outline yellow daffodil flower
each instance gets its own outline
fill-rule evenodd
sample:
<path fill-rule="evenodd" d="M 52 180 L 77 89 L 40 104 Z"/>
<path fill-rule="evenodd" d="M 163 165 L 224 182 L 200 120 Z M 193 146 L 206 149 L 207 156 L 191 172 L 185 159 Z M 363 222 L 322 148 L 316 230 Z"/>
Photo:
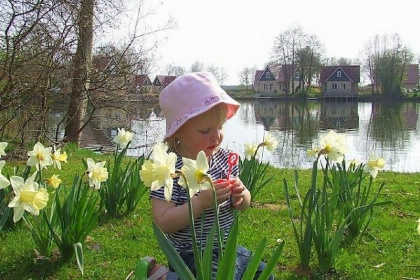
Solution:
<path fill-rule="evenodd" d="M 365 171 L 370 173 L 373 178 L 376 178 L 378 171 L 383 170 L 383 169 L 385 165 L 385 160 L 382 158 L 371 155 L 364 168 Z"/>
<path fill-rule="evenodd" d="M 176 173 L 175 166 L 177 158 L 176 154 L 172 152 L 168 154 L 166 151 L 167 146 L 160 143 L 154 146 L 151 157 L 152 160 L 145 161 L 140 172 L 141 179 L 145 184 L 146 186 L 150 187 L 152 191 L 156 190 L 163 186 L 165 187 L 164 192 L 165 198 L 167 201 L 171 201 L 173 186 L 173 177 Z"/>
<path fill-rule="evenodd" d="M 47 184 L 56 189 L 61 184 L 62 180 L 58 178 L 58 175 L 54 175 L 56 174 L 53 175 L 49 178 L 46 180 Z"/>
<path fill-rule="evenodd" d="M 276 149 L 278 145 L 278 141 L 268 132 L 266 132 L 264 138 L 263 144 L 267 149 L 267 150 L 271 152 L 275 150 Z"/>
<path fill-rule="evenodd" d="M 247 160 L 251 160 L 252 157 L 257 157 L 256 152 L 258 148 L 258 146 L 254 143 L 246 143 L 245 146 L 245 155 L 247 159 Z"/>
<path fill-rule="evenodd" d="M 89 185 L 90 187 L 94 187 L 96 189 L 100 189 L 101 183 L 101 182 L 105 182 L 108 178 L 108 173 L 107 168 L 104 167 L 106 163 L 106 161 L 104 161 L 96 163 L 90 158 L 88 158 L 87 161 L 88 168 L 87 172 L 87 176 L 89 181 Z"/>
<path fill-rule="evenodd" d="M 48 166 L 53 164 L 51 153 L 52 148 L 50 147 L 45 148 L 40 142 L 36 143 L 33 150 L 28 152 L 27 154 L 29 157 L 27 164 L 29 166 L 36 166 L 37 170 L 45 168 Z"/>
<path fill-rule="evenodd" d="M 187 159 L 189 158 L 183 158 L 183 166 L 181 170 L 185 174 L 185 178 L 183 177 L 179 178 L 179 183 L 181 186 L 188 187 L 190 197 L 192 198 L 198 191 L 211 188 L 211 183 L 208 181 L 212 179 L 207 172 L 209 168 L 207 158 L 204 151 L 200 151 L 197 156 L 197 160 Z M 184 181 L 187 180 L 187 182 Z"/>
<path fill-rule="evenodd" d="M 0 159 L 1 157 L 6 155 L 5 150 L 6 146 L 7 148 L 8 143 L 6 142 L 0 142 Z"/>
<path fill-rule="evenodd" d="M 326 136 L 320 138 L 320 142 L 319 153 L 320 154 L 326 155 L 329 159 L 333 161 L 340 162 L 342 161 L 347 150 L 347 147 L 344 135 L 339 134 L 332 130 L 330 130 Z"/>
<path fill-rule="evenodd" d="M 10 184 L 9 180 L 2 174 L 1 173 L 3 166 L 4 168 L 5 163 L 6 162 L 2 160 L 1 162 L 0 160 L 0 189 L 2 189 L 8 187 Z"/>
<path fill-rule="evenodd" d="M 34 181 L 37 173 L 36 171 L 35 173 L 25 181 L 24 179 L 18 176 L 12 176 L 10 180 L 15 196 L 11 202 L 7 205 L 11 208 L 14 208 L 14 216 L 13 218 L 14 222 L 19 221 L 22 217 L 25 211 L 29 212 L 34 215 L 39 215 L 39 210 L 43 209 L 47 204 L 49 198 L 48 193 L 45 188 L 39 188 L 38 183 Z"/>
<path fill-rule="evenodd" d="M 124 131 L 126 130 L 123 128 L 122 129 L 118 128 L 118 134 L 113 138 L 113 142 L 114 142 L 121 147 L 125 148 L 130 141 L 131 141 L 133 137 L 133 133 L 128 131 Z"/>
<path fill-rule="evenodd" d="M 67 163 L 67 156 L 66 152 L 61 153 L 60 150 L 62 149 L 57 149 L 56 151 L 54 148 L 54 151 L 51 156 L 53 164 L 54 167 L 60 170 L 61 170 L 61 162 L 63 162 Z"/>

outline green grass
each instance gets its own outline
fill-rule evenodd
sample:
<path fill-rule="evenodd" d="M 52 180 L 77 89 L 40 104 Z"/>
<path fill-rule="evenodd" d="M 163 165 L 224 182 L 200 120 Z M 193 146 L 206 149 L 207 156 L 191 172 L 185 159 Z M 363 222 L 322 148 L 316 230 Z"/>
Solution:
<path fill-rule="evenodd" d="M 29 231 L 24 224 L 0 233 L 0 279 L 8 280 L 27 279 L 125 279 L 134 269 L 137 261 L 144 256 L 155 256 L 160 263 L 166 263 L 166 259 L 153 234 L 150 204 L 147 194 L 142 199 L 137 209 L 127 217 L 119 219 L 101 218 L 99 225 L 91 234 L 84 247 L 85 275 L 81 275 L 74 256 L 69 262 L 62 262 L 59 257 L 51 260 L 35 260 L 34 247 Z M 312 279 L 420 279 L 420 237 L 417 232 L 417 220 L 420 216 L 420 173 L 402 174 L 390 172 L 381 172 L 374 183 L 377 188 L 381 183 L 386 182 L 381 200 L 392 200 L 393 203 L 376 209 L 374 218 L 366 235 L 361 240 L 341 250 L 336 260 L 335 273 L 326 276 L 316 275 L 316 254 L 311 257 Z M 298 251 L 285 202 L 283 187 L 283 177 L 292 185 L 293 179 L 293 170 L 281 170 L 270 167 L 269 172 L 275 175 L 274 179 L 261 191 L 250 209 L 240 215 L 238 243 L 254 251 L 263 236 L 268 236 L 267 245 L 264 257 L 268 259 L 274 251 L 277 239 L 285 240 L 285 246 L 275 272 L 275 279 L 305 279 L 309 277 L 296 275 L 294 271 L 299 261 Z M 65 147 L 69 157 L 69 163 L 63 165 L 63 170 L 57 172 L 64 181 L 70 183 L 75 173 L 81 174 L 84 170 L 81 159 L 91 157 L 96 161 L 112 159 L 112 155 L 102 155 L 72 147 Z M 305 191 L 304 186 L 309 186 L 310 170 L 299 170 L 300 188 Z M 8 172 L 5 166 L 3 174 Z"/>

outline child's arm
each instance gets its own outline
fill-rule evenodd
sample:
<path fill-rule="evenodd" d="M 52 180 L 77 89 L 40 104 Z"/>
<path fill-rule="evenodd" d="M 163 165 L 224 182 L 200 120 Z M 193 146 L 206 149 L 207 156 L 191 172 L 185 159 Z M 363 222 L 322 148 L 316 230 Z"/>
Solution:
<path fill-rule="evenodd" d="M 230 180 L 230 186 L 232 194 L 232 205 L 235 209 L 240 210 L 245 210 L 250 206 L 251 200 L 251 195 L 248 189 L 247 189 L 239 178 L 234 178 Z"/>

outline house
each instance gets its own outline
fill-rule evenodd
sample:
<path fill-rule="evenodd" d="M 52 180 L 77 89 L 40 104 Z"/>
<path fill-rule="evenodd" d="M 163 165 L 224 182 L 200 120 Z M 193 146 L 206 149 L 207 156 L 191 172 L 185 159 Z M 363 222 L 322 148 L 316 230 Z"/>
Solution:
<path fill-rule="evenodd" d="M 320 82 L 324 99 L 325 98 L 352 98 L 357 97 L 358 92 L 358 88 L 360 80 L 360 65 L 353 65 L 351 66 L 325 66 L 321 67 L 320 78 Z"/>
<path fill-rule="evenodd" d="M 153 85 L 148 75 L 140 74 L 142 75 L 134 75 L 132 78 L 131 82 L 132 92 L 135 93 L 142 94 L 151 93 L 153 89 Z"/>
<path fill-rule="evenodd" d="M 257 70 L 255 74 L 254 83 L 254 89 L 257 93 L 264 94 L 285 94 L 291 92 L 291 88 L 297 89 L 298 85 L 298 80 L 297 65 L 269 65 L 263 70 Z"/>
<path fill-rule="evenodd" d="M 157 75 L 154 80 L 153 83 L 153 92 L 159 92 L 161 91 L 174 80 L 175 80 L 176 76 L 169 76 L 161 75 Z"/>
<path fill-rule="evenodd" d="M 410 64 L 408 65 L 407 66 L 407 74 L 404 83 L 403 88 L 404 88 L 411 91 L 412 90 L 418 87 L 419 83 L 419 64 Z"/>

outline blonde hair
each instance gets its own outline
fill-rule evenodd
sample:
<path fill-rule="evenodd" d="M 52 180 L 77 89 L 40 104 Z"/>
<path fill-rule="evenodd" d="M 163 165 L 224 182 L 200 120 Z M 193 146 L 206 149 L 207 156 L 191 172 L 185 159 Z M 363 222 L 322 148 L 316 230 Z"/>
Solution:
<path fill-rule="evenodd" d="M 228 109 L 228 105 L 223 103 L 221 103 L 201 114 L 194 117 L 195 118 L 204 118 L 209 120 L 218 122 L 222 124 L 226 122 L 227 118 Z M 177 146 L 179 145 L 179 141 L 177 137 L 176 138 L 176 133 L 165 139 L 165 141 L 169 148 L 175 151 L 177 151 Z M 188 120 L 184 125 L 188 124 Z"/>

